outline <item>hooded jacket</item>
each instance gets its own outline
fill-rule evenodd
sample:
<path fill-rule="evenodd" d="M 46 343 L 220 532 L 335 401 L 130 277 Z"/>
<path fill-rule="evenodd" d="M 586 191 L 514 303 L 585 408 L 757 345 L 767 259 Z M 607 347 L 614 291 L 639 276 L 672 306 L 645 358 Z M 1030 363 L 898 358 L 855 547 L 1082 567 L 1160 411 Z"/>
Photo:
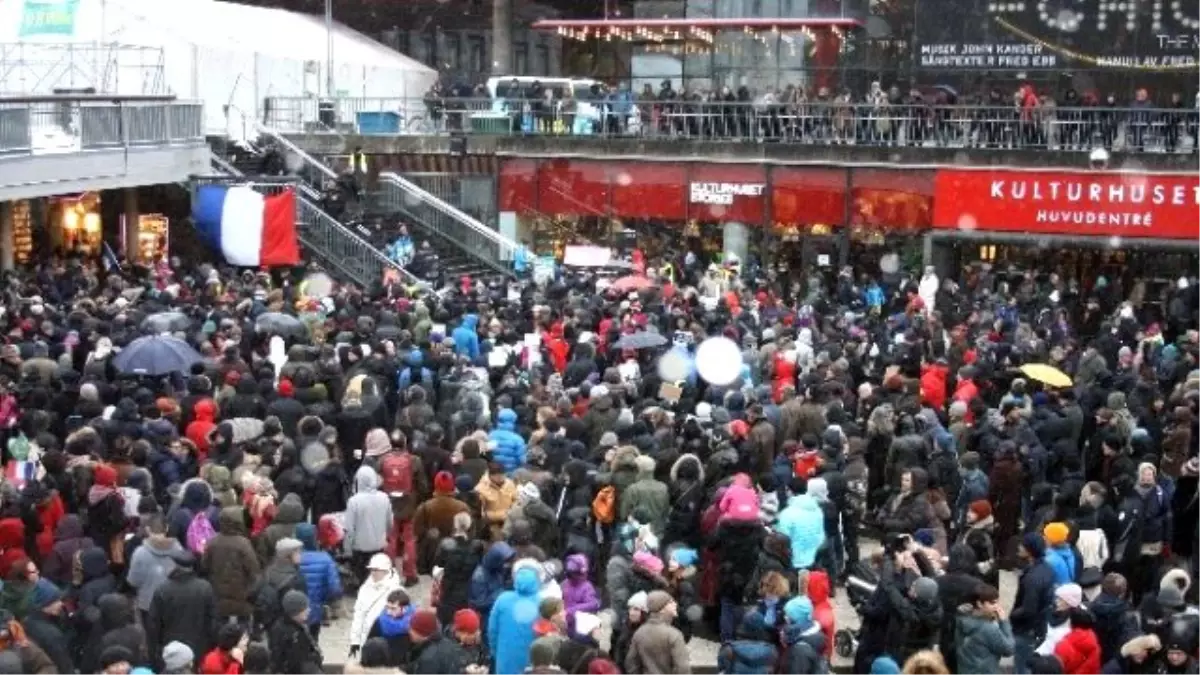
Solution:
<path fill-rule="evenodd" d="M 474 314 L 466 314 L 463 319 L 462 323 L 452 331 L 451 336 L 454 341 L 455 353 L 460 356 L 465 356 L 472 362 L 479 358 L 480 348 L 477 330 L 478 322 L 478 316 Z"/>
<path fill-rule="evenodd" d="M 218 534 L 206 545 L 201 567 L 206 570 L 217 600 L 217 611 L 220 616 L 234 616 L 247 617 L 253 612 L 254 604 L 250 595 L 261 571 L 260 562 L 248 537 L 242 507 L 231 507 L 220 510 Z"/>
<path fill-rule="evenodd" d="M 775 528 L 777 532 L 788 537 L 791 543 L 792 562 L 795 569 L 807 569 L 813 566 L 820 547 L 825 543 L 824 514 L 819 503 L 807 494 L 793 495 L 789 500 L 786 508 L 780 512 Z"/>
<path fill-rule="evenodd" d="M 480 614 L 481 621 L 486 621 L 496 601 L 507 585 L 507 575 L 505 571 L 508 562 L 514 558 L 515 552 L 507 542 L 500 541 L 494 544 L 485 552 L 479 565 L 472 574 L 470 582 L 469 603 L 470 607 Z"/>
<path fill-rule="evenodd" d="M 69 586 L 72 582 L 72 571 L 76 554 L 82 550 L 96 546 L 90 537 L 84 536 L 82 522 L 76 514 L 69 514 L 60 521 L 55 533 L 55 543 L 50 556 L 43 561 L 42 572 L 43 576 L 61 586 Z"/>
<path fill-rule="evenodd" d="M 126 579 L 127 583 L 137 591 L 136 604 L 138 610 L 145 612 L 149 610 L 154 595 L 167 579 L 170 573 L 176 567 L 175 558 L 183 553 L 183 548 L 179 541 L 164 535 L 150 535 L 144 539 L 131 557 Z"/>
<path fill-rule="evenodd" d="M 200 453 L 200 459 L 205 458 L 209 451 L 209 440 L 211 432 L 216 426 L 217 406 L 210 398 L 204 398 L 196 403 L 194 409 L 194 420 L 189 423 L 185 429 L 185 435 L 196 447 Z"/>
<path fill-rule="evenodd" d="M 296 526 L 305 520 L 306 510 L 300 497 L 293 493 L 288 493 L 278 505 L 276 513 L 271 523 L 255 540 L 255 546 L 261 563 L 266 563 L 274 558 L 276 543 L 285 538 L 295 538 Z"/>
<path fill-rule="evenodd" d="M 956 650 L 958 665 L 957 673 L 964 675 L 973 674 L 989 674 L 1001 672 L 999 665 L 1001 658 L 1014 655 L 1015 645 L 1012 629 L 1008 620 L 998 621 L 979 615 L 969 604 L 959 608 L 956 630 Z"/>
<path fill-rule="evenodd" d="M 361 646 L 366 640 L 370 630 L 387 604 L 386 599 L 391 592 L 401 589 L 400 578 L 393 569 L 381 581 L 374 581 L 369 576 L 360 588 L 354 602 L 351 625 L 348 640 L 352 646 Z"/>
<path fill-rule="evenodd" d="M 493 459 L 503 467 L 506 473 L 510 474 L 525 463 L 526 455 L 526 443 L 523 437 L 516 432 L 517 415 L 513 410 L 506 408 L 499 411 L 496 425 L 489 435 L 489 441 L 495 444 L 495 448 L 492 453 Z"/>
<path fill-rule="evenodd" d="M 661 535 L 664 530 L 670 510 L 670 500 L 667 486 L 654 478 L 655 463 L 652 458 L 645 456 L 637 458 L 638 480 L 619 493 L 619 518 L 623 522 L 635 512 L 642 512 L 648 520 L 647 524 L 651 525 L 655 533 Z"/>
<path fill-rule="evenodd" d="M 487 627 L 488 644 L 492 646 L 495 663 L 494 672 L 498 675 L 512 675 L 523 673 L 528 664 L 530 647 L 535 638 L 533 627 L 537 612 L 540 583 L 538 573 L 530 567 L 524 567 L 515 571 L 512 590 L 501 593 L 489 613 Z"/>
<path fill-rule="evenodd" d="M 576 612 L 585 612 L 594 613 L 600 609 L 600 602 L 595 589 L 589 578 L 589 566 L 588 559 L 580 554 L 567 555 L 565 563 L 566 578 L 561 584 L 565 609 L 569 620 Z"/>
<path fill-rule="evenodd" d="M 360 466 L 355 475 L 356 494 L 348 500 L 344 520 L 345 535 L 344 544 L 348 551 L 373 552 L 383 550 L 386 546 L 388 533 L 393 521 L 391 499 L 378 489 L 380 482 L 378 474 L 370 467 Z"/>

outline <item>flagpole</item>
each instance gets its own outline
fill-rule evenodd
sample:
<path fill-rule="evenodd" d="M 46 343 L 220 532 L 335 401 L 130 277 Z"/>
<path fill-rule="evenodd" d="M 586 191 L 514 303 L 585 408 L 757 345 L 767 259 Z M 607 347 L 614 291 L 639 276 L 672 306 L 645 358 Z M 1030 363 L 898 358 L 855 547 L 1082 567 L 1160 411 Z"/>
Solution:
<path fill-rule="evenodd" d="M 327 37 L 326 87 L 326 97 L 334 97 L 333 48 L 333 21 L 332 0 L 325 0 L 325 22 Z"/>

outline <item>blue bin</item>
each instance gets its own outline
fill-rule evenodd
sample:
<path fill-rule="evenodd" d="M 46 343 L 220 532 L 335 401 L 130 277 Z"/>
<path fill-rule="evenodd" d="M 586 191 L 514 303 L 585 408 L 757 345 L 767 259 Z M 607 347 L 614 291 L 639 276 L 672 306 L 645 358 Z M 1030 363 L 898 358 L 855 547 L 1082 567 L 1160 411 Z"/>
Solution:
<path fill-rule="evenodd" d="M 399 134 L 401 117 L 398 113 L 394 112 L 378 111 L 380 112 L 356 112 L 356 125 L 360 134 L 368 135 L 375 134 Z"/>

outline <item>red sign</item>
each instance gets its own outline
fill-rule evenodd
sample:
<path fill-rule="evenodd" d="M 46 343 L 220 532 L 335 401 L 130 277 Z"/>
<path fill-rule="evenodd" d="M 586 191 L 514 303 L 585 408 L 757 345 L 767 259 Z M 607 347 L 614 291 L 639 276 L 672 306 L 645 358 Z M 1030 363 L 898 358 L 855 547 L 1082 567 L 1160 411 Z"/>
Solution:
<path fill-rule="evenodd" d="M 1200 235 L 1200 176 L 1074 172 L 1047 172 L 939 170 L 936 179 L 936 196 L 934 200 L 934 228 L 1041 234 L 1062 234 L 1196 240 Z"/>

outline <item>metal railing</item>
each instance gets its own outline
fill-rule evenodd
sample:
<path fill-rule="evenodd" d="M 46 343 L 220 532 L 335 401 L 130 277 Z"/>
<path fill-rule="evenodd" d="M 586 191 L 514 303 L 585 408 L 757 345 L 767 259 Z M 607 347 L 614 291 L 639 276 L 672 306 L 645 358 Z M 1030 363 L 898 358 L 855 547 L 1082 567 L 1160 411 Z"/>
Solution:
<path fill-rule="evenodd" d="M 1087 151 L 1097 147 L 1126 152 L 1196 152 L 1198 111 L 1193 108 L 1113 107 L 1073 107 L 1049 105 L 1025 109 L 1012 105 L 873 104 L 827 101 L 784 103 L 673 100 L 668 101 L 447 99 L 381 99 L 347 98 L 336 100 L 336 109 L 357 112 L 336 130 L 369 135 L 449 133 L 556 136 L 600 136 L 723 141 L 766 141 L 805 144 Z M 333 133 L 328 125 L 310 124 L 316 115 L 303 106 L 304 99 L 273 98 L 267 123 L 284 132 Z M 367 112 L 394 113 L 399 121 L 395 128 L 360 123 Z"/>
<path fill-rule="evenodd" d="M 459 209 L 393 172 L 380 174 L 378 183 L 380 199 L 385 208 L 408 217 L 414 225 L 449 242 L 490 267 L 503 273 L 511 273 L 511 263 L 518 245 Z M 285 150 L 328 179 L 336 182 L 338 175 L 324 163 L 308 154 L 272 127 L 254 121 L 254 128 L 260 133 L 270 137 Z"/>
<path fill-rule="evenodd" d="M 320 208 L 321 194 L 305 183 L 293 183 L 297 191 L 297 213 L 298 237 L 307 251 L 319 259 L 323 265 L 365 288 L 369 288 L 375 283 L 383 280 L 385 270 L 395 270 L 406 283 L 413 285 L 423 285 L 420 280 Z M 227 176 L 244 177 L 243 173 L 224 159 L 214 154 L 212 160 L 214 168 Z"/>
<path fill-rule="evenodd" d="M 29 97 L 16 99 L 0 99 L 0 154 L 7 157 L 36 155 L 142 146 L 196 145 L 204 143 L 202 103 L 158 99 L 115 101 L 92 97 Z"/>
<path fill-rule="evenodd" d="M 518 246 L 516 242 L 505 237 L 457 208 L 395 173 L 386 172 L 379 175 L 378 186 L 378 196 L 381 204 L 385 209 L 402 214 L 433 234 L 455 245 L 469 255 L 499 272 L 511 273 L 511 262 Z"/>

